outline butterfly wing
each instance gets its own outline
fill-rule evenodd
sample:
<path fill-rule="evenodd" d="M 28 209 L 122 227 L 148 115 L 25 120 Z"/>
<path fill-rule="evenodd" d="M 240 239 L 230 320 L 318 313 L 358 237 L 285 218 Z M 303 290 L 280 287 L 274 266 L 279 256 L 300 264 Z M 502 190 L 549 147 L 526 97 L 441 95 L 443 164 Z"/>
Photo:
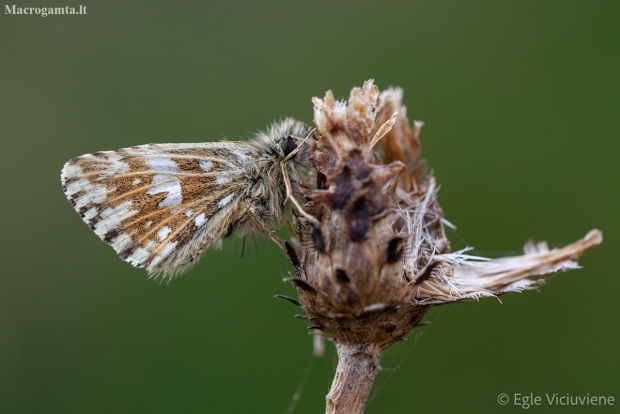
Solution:
<path fill-rule="evenodd" d="M 76 211 L 99 237 L 114 248 L 121 258 L 135 266 L 145 268 L 150 272 L 171 276 L 190 267 L 209 246 L 219 246 L 220 239 L 249 209 L 247 190 L 255 173 L 254 159 L 257 149 L 247 142 L 219 142 L 199 144 L 152 144 L 118 150 L 87 154 L 73 159 L 65 164 L 61 176 L 64 192 Z"/>

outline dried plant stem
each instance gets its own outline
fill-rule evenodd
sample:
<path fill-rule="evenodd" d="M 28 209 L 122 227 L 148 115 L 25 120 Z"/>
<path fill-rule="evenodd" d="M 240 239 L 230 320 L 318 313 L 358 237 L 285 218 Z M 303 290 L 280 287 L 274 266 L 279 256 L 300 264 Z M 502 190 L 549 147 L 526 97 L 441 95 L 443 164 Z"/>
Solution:
<path fill-rule="evenodd" d="M 339 360 L 336 373 L 329 393 L 327 397 L 327 403 L 326 414 L 335 414 L 339 413 L 356 414 L 362 413 L 369 393 L 376 375 L 380 368 L 379 363 L 382 351 L 381 347 L 367 344 L 343 344 L 337 343 L 336 347 Z"/>

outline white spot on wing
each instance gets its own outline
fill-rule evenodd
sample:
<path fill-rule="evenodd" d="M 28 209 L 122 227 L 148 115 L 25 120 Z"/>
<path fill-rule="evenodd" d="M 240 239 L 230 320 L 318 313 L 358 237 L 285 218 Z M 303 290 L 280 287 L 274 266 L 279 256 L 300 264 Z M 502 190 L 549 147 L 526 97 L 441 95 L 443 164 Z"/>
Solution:
<path fill-rule="evenodd" d="M 245 154 L 249 154 L 251 151 L 252 150 L 248 147 L 244 145 L 239 145 L 239 143 L 238 143 L 234 145 L 235 151 L 236 153 Z"/>
<path fill-rule="evenodd" d="M 150 254 L 147 249 L 140 247 L 139 247 L 132 252 L 131 256 L 128 257 L 127 261 L 134 265 L 134 266 L 139 265 L 146 261 L 149 258 Z"/>
<path fill-rule="evenodd" d="M 129 167 L 128 163 L 114 160 L 111 164 L 107 165 L 104 170 L 101 174 L 96 180 L 102 180 L 106 178 L 109 178 L 114 176 L 123 174 L 128 171 Z"/>
<path fill-rule="evenodd" d="M 170 234 L 171 230 L 168 226 L 163 226 L 162 228 L 158 230 L 157 234 L 160 240 L 163 240 Z"/>
<path fill-rule="evenodd" d="M 119 252 L 124 250 L 131 245 L 132 241 L 132 240 L 131 236 L 125 233 L 121 233 L 111 244 L 111 245 L 115 250 L 115 251 Z"/>
<path fill-rule="evenodd" d="M 146 162 L 153 171 L 162 172 L 173 172 L 177 171 L 177 165 L 171 158 L 167 157 L 147 157 L 145 160 Z"/>
<path fill-rule="evenodd" d="M 120 227 L 122 221 L 138 213 L 138 210 L 132 210 L 128 209 L 132 206 L 132 201 L 127 201 L 115 207 L 106 209 L 101 212 L 101 220 L 95 224 L 95 230 L 96 234 L 102 237 L 109 231 Z"/>
<path fill-rule="evenodd" d="M 70 178 L 77 177 L 82 175 L 82 169 L 77 165 L 73 165 L 65 164 L 65 165 L 62 172 L 62 176 L 65 178 Z"/>
<path fill-rule="evenodd" d="M 145 228 L 149 228 L 152 224 L 154 222 L 150 221 L 147 221 L 145 224 Z"/>
<path fill-rule="evenodd" d="M 138 178 L 136 179 L 132 182 L 133 185 L 137 185 L 141 183 L 141 179 Z"/>
<path fill-rule="evenodd" d="M 112 151 L 105 153 L 105 158 L 109 161 L 114 162 L 121 161 L 119 160 L 123 157 L 121 155 L 116 152 Z"/>
<path fill-rule="evenodd" d="M 175 242 L 170 242 L 165 245 L 159 254 L 155 256 L 151 264 L 150 265 L 148 270 L 150 271 L 154 270 L 154 268 L 174 250 L 177 244 L 176 240 Z"/>
<path fill-rule="evenodd" d="M 234 197 L 234 193 L 232 194 L 230 194 L 225 197 L 218 202 L 218 206 L 223 207 L 227 205 L 232 199 Z"/>
<path fill-rule="evenodd" d="M 205 171 L 209 171 L 212 167 L 213 166 L 213 162 L 209 160 L 200 160 L 199 163 L 200 167 Z"/>
<path fill-rule="evenodd" d="M 159 203 L 158 207 L 162 208 L 181 204 L 182 200 L 182 190 L 180 180 L 175 177 L 164 175 L 155 175 L 152 180 L 152 184 L 163 183 L 147 190 L 147 195 L 156 194 L 164 192 L 168 192 L 168 196 L 163 201 Z"/>
<path fill-rule="evenodd" d="M 97 215 L 98 211 L 99 210 L 95 207 L 91 207 L 84 215 L 84 220 L 89 220 L 93 218 Z"/>
<path fill-rule="evenodd" d="M 216 180 L 217 184 L 225 184 L 232 181 L 232 178 L 229 176 L 218 176 Z"/>
<path fill-rule="evenodd" d="M 132 265 L 137 266 L 143 265 L 151 256 L 152 247 L 156 244 L 150 239 L 145 245 L 134 250 L 131 256 L 127 259 Z"/>
<path fill-rule="evenodd" d="M 78 192 L 83 191 L 83 195 L 75 199 L 75 209 L 78 210 L 82 207 L 91 204 L 100 204 L 105 201 L 109 193 L 115 190 L 115 188 L 109 190 L 103 185 L 91 184 L 86 178 L 80 178 L 80 179 L 69 184 L 67 186 L 65 193 L 70 199 Z"/>
<path fill-rule="evenodd" d="M 84 178 L 80 178 L 79 180 L 72 182 L 71 183 L 67 185 L 66 192 L 68 195 L 72 195 L 80 191 L 84 191 L 87 192 L 92 191 L 93 187 L 88 180 Z"/>
<path fill-rule="evenodd" d="M 234 153 L 233 154 L 239 158 L 242 162 L 247 160 L 247 158 L 246 154 L 243 153 L 248 151 L 242 151 L 236 150 L 232 152 Z"/>
<path fill-rule="evenodd" d="M 186 217 L 191 217 L 193 214 L 193 210 L 191 209 L 189 209 L 184 212 L 184 213 Z"/>
<path fill-rule="evenodd" d="M 151 255 L 151 251 L 154 245 L 153 240 L 149 240 L 143 247 L 139 247 L 133 251 L 133 253 L 127 259 L 128 262 L 135 266 L 139 266 L 146 262 Z"/>
<path fill-rule="evenodd" d="M 199 227 L 203 225 L 207 220 L 205 213 L 202 213 L 196 217 L 194 221 L 196 226 Z"/>

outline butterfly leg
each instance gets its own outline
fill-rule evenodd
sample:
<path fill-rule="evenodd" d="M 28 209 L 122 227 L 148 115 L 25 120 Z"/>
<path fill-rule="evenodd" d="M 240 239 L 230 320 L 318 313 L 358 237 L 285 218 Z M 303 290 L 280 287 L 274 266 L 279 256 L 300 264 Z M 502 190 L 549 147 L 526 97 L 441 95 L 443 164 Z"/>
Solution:
<path fill-rule="evenodd" d="M 287 219 L 285 222 L 285 226 L 291 237 L 296 237 L 298 236 L 290 222 Z"/>
<path fill-rule="evenodd" d="M 285 184 L 286 190 L 286 200 L 290 200 L 304 218 L 311 222 L 315 227 L 319 227 L 320 225 L 319 221 L 308 213 L 301 207 L 297 201 L 292 195 L 292 191 L 290 182 L 288 174 L 286 170 L 286 163 L 282 163 L 281 166 L 283 175 L 283 179 Z"/>
<path fill-rule="evenodd" d="M 267 236 L 270 240 L 276 244 L 285 255 L 288 258 L 289 262 L 294 269 L 297 274 L 302 274 L 303 276 L 303 271 L 300 265 L 299 259 L 296 253 L 294 247 L 290 243 L 286 242 L 279 238 L 273 235 L 273 233 L 266 228 L 258 218 L 251 212 L 249 212 L 250 217 L 254 220 L 259 230 Z"/>
<path fill-rule="evenodd" d="M 249 215 L 255 223 L 256 227 L 266 236 L 273 242 L 286 254 L 285 242 L 281 239 L 273 235 L 273 233 L 265 227 L 261 221 L 255 216 L 253 212 L 249 211 Z"/>

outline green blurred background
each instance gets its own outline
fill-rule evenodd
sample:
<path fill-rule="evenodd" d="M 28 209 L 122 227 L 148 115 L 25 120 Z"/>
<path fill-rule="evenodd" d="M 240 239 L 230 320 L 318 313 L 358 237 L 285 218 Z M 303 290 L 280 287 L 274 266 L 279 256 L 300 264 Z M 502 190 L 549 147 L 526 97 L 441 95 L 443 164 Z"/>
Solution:
<path fill-rule="evenodd" d="M 406 342 L 387 350 L 366 413 L 477 412 L 518 412 L 520 407 L 497 405 L 498 393 L 615 395 L 616 407 L 590 407 L 589 412 L 612 412 L 620 403 L 619 244 L 620 4 L 616 1 L 461 1 L 233 2 L 85 1 L 87 16 L 13 16 L 0 13 L 0 239 L 0 413 L 285 413 L 301 380 L 306 378 L 294 413 L 320 413 L 337 363 L 331 343 L 324 359 L 311 360 L 312 345 L 303 322 L 293 318 L 296 308 L 271 296 L 295 292 L 281 281 L 289 267 L 276 249 L 264 240 L 259 253 L 240 259 L 233 242 L 207 255 L 190 273 L 165 286 L 147 280 L 146 273 L 123 262 L 76 215 L 62 193 L 59 178 L 62 163 L 81 154 L 147 143 L 196 142 L 241 137 L 285 115 L 312 122 L 311 98 L 331 89 L 341 98 L 370 77 L 381 87 L 402 85 L 410 118 L 427 122 L 422 131 L 423 154 L 442 185 L 440 200 L 446 215 L 459 229 L 448 233 L 455 249 L 471 244 L 477 253 L 494 257 L 519 253 L 527 238 L 547 239 L 552 247 L 569 244 L 596 227 L 604 230 L 605 242 L 582 257 L 584 269 L 554 276 L 542 290 L 509 296 L 434 309 L 426 316 L 432 325 L 414 331 Z M 58 1 L 18 1 L 17 6 L 66 6 Z M 531 411 L 578 412 L 587 409 L 544 406 Z"/>

